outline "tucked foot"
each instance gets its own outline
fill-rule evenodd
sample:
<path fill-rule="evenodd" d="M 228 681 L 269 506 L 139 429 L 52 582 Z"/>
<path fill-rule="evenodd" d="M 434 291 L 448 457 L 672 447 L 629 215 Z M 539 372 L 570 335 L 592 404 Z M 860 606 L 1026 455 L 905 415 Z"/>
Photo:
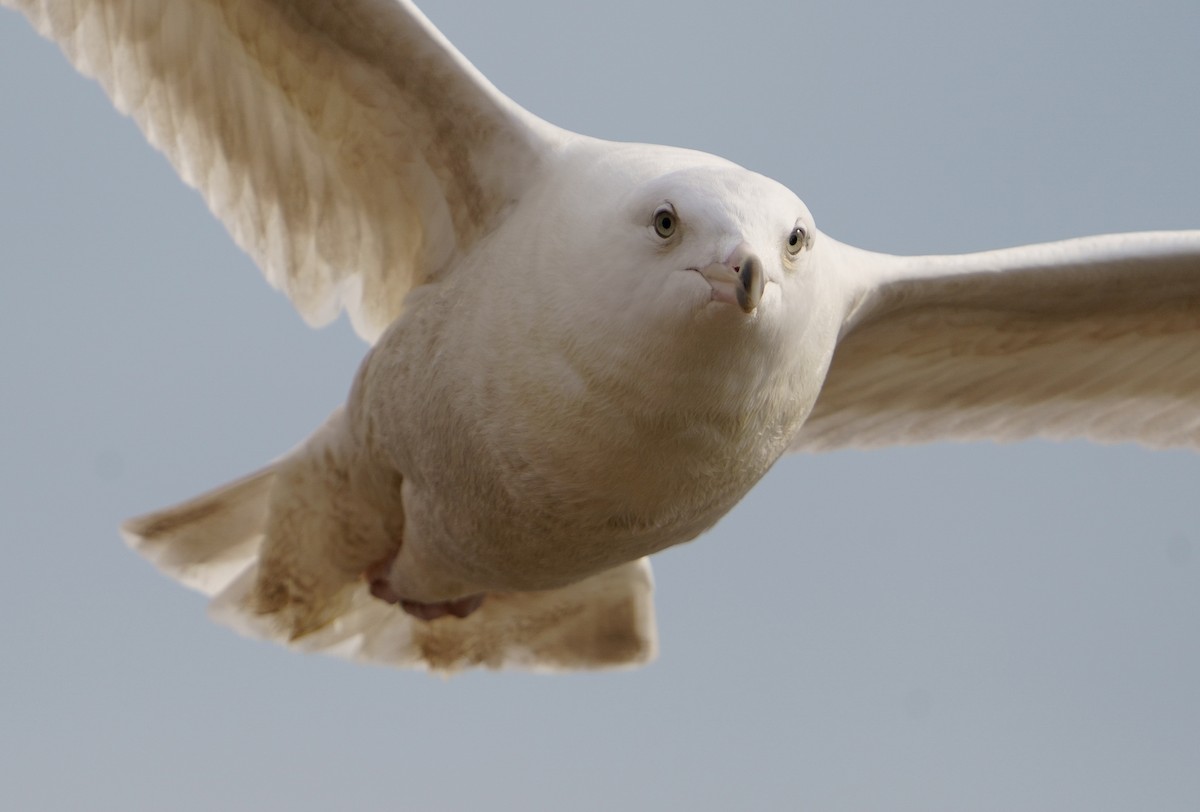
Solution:
<path fill-rule="evenodd" d="M 467 617 L 480 607 L 485 596 L 481 593 L 454 600 L 432 603 L 422 603 L 403 599 L 399 600 L 400 607 L 410 615 L 427 621 L 450 615 L 460 618 Z"/>
<path fill-rule="evenodd" d="M 368 581 L 369 590 L 374 597 L 392 604 L 398 604 L 403 611 L 412 616 L 425 621 L 431 621 L 448 615 L 460 618 L 467 617 L 480 607 L 485 596 L 481 593 L 449 601 L 425 603 L 404 599 L 393 590 L 387 575 L 390 570 L 394 555 L 369 567 L 364 573 L 364 578 Z"/>

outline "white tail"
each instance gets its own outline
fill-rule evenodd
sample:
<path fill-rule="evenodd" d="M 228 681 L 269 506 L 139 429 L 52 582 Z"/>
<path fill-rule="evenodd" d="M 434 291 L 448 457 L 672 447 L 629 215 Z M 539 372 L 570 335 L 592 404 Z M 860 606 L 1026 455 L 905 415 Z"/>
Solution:
<path fill-rule="evenodd" d="M 326 626 L 293 639 L 271 617 L 250 610 L 276 469 L 274 465 L 173 507 L 127 521 L 121 529 L 127 543 L 165 573 L 212 598 L 210 614 L 216 621 L 251 637 L 273 640 L 299 651 L 330 654 L 365 662 L 450 672 L 473 666 L 549 671 L 634 666 L 650 661 L 657 651 L 650 566 L 644 557 L 564 588 L 542 592 L 489 594 L 480 609 L 468 617 L 420 621 L 370 595 L 365 583 L 353 584 L 339 600 L 341 610 Z"/>
<path fill-rule="evenodd" d="M 187 586 L 210 596 L 215 596 L 253 565 L 266 527 L 269 494 L 276 468 L 271 466 L 175 506 L 126 521 L 120 529 L 128 544 L 164 572 Z"/>

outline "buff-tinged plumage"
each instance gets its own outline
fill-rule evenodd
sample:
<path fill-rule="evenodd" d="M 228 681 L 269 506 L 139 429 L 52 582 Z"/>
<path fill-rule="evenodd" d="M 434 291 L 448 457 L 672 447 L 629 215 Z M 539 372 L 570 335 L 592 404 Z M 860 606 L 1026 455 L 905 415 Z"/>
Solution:
<path fill-rule="evenodd" d="M 960 257 L 890 257 L 849 248 L 824 235 L 795 195 L 771 181 L 711 156 L 670 148 L 600 142 L 547 125 L 502 97 L 409 4 L 380 0 L 339 3 L 196 0 L 44 0 L 14 3 L 136 121 L 307 319 L 320 324 L 345 308 L 372 348 L 346 404 L 306 444 L 259 474 L 125 526 L 135 547 L 177 578 L 213 596 L 216 617 L 249 633 L 279 639 L 299 649 L 446 670 L 472 665 L 569 668 L 640 664 L 656 650 L 647 554 L 695 537 L 725 514 L 785 451 L 973 437 L 1076 436 L 1194 447 L 1198 438 L 1196 353 L 1200 348 L 1200 232 L 1109 236 Z M 395 593 L 429 604 L 485 592 L 483 607 L 469 617 L 420 621 L 369 595 L 363 576 L 382 561 Z"/>

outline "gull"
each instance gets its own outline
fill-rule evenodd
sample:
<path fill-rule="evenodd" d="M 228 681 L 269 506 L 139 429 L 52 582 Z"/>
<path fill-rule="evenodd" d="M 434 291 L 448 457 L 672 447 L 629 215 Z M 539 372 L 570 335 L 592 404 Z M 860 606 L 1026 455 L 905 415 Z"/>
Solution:
<path fill-rule="evenodd" d="M 132 117 L 309 323 L 325 324 L 344 310 L 370 348 L 344 405 L 298 449 L 256 473 L 178 506 L 132 520 L 122 529 L 131 545 L 170 575 L 210 596 L 213 617 L 247 634 L 358 660 L 451 671 L 474 665 L 552 670 L 636 665 L 652 659 L 657 648 L 648 554 L 697 537 L 722 517 L 784 453 L 953 439 L 1086 438 L 1161 446 L 1196 446 L 1200 296 L 1200 231 L 1115 235 L 950 257 L 896 257 L 854 249 L 819 231 L 808 208 L 786 187 L 717 157 L 669 147 L 600 141 L 553 127 L 501 96 L 409 3 L 380 0 L 337 3 L 210 0 L 3 0 L 23 12 Z"/>

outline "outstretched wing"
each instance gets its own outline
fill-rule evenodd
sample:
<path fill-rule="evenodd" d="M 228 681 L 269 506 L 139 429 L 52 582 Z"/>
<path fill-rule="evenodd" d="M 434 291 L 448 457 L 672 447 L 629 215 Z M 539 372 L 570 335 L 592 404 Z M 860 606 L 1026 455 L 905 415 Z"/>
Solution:
<path fill-rule="evenodd" d="M 1200 446 L 1200 231 L 1102 236 L 960 256 L 902 258 L 870 253 L 829 241 L 823 271 L 843 275 L 848 285 L 848 314 L 821 393 L 792 450 L 822 450 L 946 440 L 1084 437 L 1100 441 L 1136 441 L 1153 446 Z"/>
<path fill-rule="evenodd" d="M 536 177 L 540 165 L 565 133 L 524 111 L 489 85 L 408 0 L 2 0 L 24 13 L 41 33 L 59 43 L 78 71 L 98 79 L 119 110 L 132 116 L 153 145 L 164 152 L 186 183 L 195 186 L 238 243 L 260 265 L 271 284 L 285 291 L 309 324 L 322 324 L 347 308 L 358 333 L 372 342 L 399 313 L 404 295 L 487 232 Z"/>

